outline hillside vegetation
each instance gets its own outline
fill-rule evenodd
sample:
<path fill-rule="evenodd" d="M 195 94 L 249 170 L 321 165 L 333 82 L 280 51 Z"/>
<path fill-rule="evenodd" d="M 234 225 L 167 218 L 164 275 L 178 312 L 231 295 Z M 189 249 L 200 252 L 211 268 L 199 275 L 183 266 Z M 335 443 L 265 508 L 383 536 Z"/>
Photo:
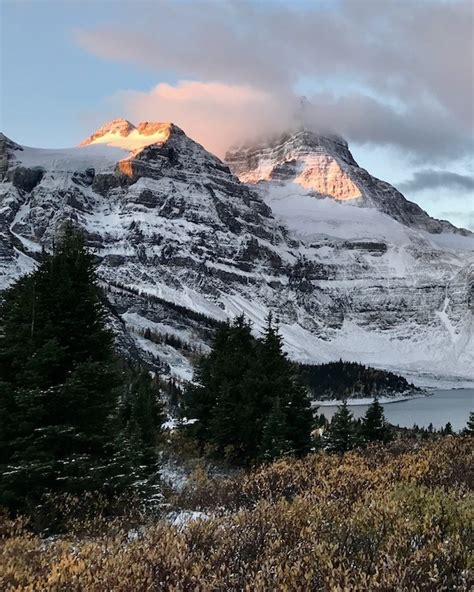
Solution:
<path fill-rule="evenodd" d="M 133 530 L 124 523 L 99 520 L 92 525 L 95 534 L 73 533 L 46 540 L 30 533 L 21 521 L 4 520 L 1 527 L 0 586 L 2 590 L 57 590 L 99 592 L 106 590 L 217 591 L 320 590 L 330 592 L 469 590 L 474 584 L 470 526 L 474 516 L 472 437 L 442 437 L 422 444 L 401 442 L 338 455 L 321 452 L 311 454 L 302 459 L 283 459 L 232 479 L 209 479 L 204 472 L 192 479 L 185 490 L 168 498 L 169 508 L 203 512 L 203 518 L 174 525 L 165 517 Z"/>
<path fill-rule="evenodd" d="M 307 364 L 300 365 L 301 380 L 310 390 L 312 395 L 316 400 L 335 399 L 382 396 L 392 396 L 403 393 L 415 394 L 424 392 L 407 381 L 404 377 L 385 370 L 377 369 L 355 362 L 340 361 L 314 365 Z"/>

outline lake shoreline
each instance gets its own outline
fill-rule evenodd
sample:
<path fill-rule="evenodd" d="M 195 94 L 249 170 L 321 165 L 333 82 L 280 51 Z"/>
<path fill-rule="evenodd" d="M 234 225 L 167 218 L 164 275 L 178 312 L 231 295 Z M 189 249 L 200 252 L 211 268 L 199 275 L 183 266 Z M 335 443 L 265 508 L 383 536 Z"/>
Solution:
<path fill-rule="evenodd" d="M 376 398 L 382 405 L 407 401 L 419 398 L 423 398 L 431 396 L 435 393 L 432 392 L 425 391 L 420 393 L 411 395 L 405 394 L 390 396 L 382 396 Z M 365 406 L 369 405 L 373 402 L 374 397 L 355 397 L 346 399 L 348 406 Z M 325 400 L 313 400 L 311 404 L 314 407 L 332 407 L 341 405 L 344 400 L 342 399 L 329 399 Z"/>
<path fill-rule="evenodd" d="M 454 431 L 459 431 L 465 428 L 470 412 L 474 410 L 474 389 L 458 389 L 433 389 L 425 395 L 411 396 L 403 396 L 378 399 L 384 408 L 386 420 L 393 425 L 409 428 L 415 424 L 427 428 L 430 424 L 436 429 L 442 429 L 449 421 Z M 372 399 L 365 398 L 349 402 L 351 412 L 356 419 L 363 417 L 368 407 L 372 403 Z M 341 405 L 340 400 L 334 401 L 322 401 L 318 412 L 330 420 Z M 390 399 L 386 401 L 382 399 Z"/>

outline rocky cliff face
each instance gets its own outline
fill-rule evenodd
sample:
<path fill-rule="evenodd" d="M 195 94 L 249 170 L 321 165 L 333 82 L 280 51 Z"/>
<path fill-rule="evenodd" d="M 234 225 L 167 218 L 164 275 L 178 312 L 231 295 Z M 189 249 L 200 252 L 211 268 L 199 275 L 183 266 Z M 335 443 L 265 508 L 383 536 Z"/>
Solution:
<path fill-rule="evenodd" d="M 373 177 L 365 170 L 359 167 L 350 152 L 347 143 L 342 138 L 335 136 L 324 137 L 306 130 L 301 130 L 291 134 L 285 135 L 261 145 L 249 145 L 231 150 L 226 156 L 226 160 L 233 171 L 243 182 L 253 184 L 265 181 L 286 185 L 289 189 L 302 188 L 315 197 L 330 197 L 339 201 L 349 200 L 363 207 L 373 207 L 405 225 L 432 233 L 451 232 L 468 235 L 469 231 L 458 229 L 448 222 L 433 219 L 416 204 L 407 200 L 402 194 L 389 184 Z"/>
<path fill-rule="evenodd" d="M 259 327 L 270 309 L 278 315 L 290 355 L 304 361 L 348 358 L 413 373 L 439 372 L 456 377 L 466 376 L 474 359 L 472 310 L 473 296 L 474 241 L 446 223 L 435 221 L 391 187 L 358 168 L 345 142 L 338 138 L 320 138 L 302 131 L 274 144 L 232 152 L 226 165 L 172 124 L 143 123 L 137 126 L 119 119 L 98 130 L 76 149 L 45 150 L 22 147 L 4 137 L 0 139 L 1 178 L 0 191 L 0 283 L 5 287 L 13 278 L 33 268 L 42 246 L 49 246 L 65 219 L 71 219 L 83 229 L 100 262 L 99 273 L 115 309 L 115 322 L 122 346 L 181 378 L 190 378 L 193 348 L 205 352 L 214 324 L 242 311 Z"/>

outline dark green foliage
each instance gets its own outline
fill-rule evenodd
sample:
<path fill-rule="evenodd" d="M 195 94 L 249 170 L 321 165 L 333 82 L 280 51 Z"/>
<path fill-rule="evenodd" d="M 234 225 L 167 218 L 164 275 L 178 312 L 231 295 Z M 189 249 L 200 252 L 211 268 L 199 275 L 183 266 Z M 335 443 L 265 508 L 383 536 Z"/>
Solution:
<path fill-rule="evenodd" d="M 324 435 L 324 448 L 329 452 L 335 452 L 342 453 L 352 449 L 357 445 L 358 441 L 356 427 L 352 414 L 347 405 L 347 401 L 344 401 L 335 414 L 332 419 L 329 428 Z"/>
<path fill-rule="evenodd" d="M 127 382 L 123 389 L 123 393 L 119 407 L 121 424 L 122 425 L 121 436 L 127 438 L 134 460 L 134 464 L 144 464 L 153 466 L 156 461 L 156 453 L 157 441 L 164 418 L 162 405 L 159 399 L 159 389 L 157 381 L 151 378 L 149 373 L 138 367 L 129 369 Z"/>
<path fill-rule="evenodd" d="M 192 417 L 199 420 L 194 427 L 194 432 L 201 446 L 210 443 L 222 452 L 226 449 L 236 456 L 256 455 L 257 437 L 248 421 L 255 412 L 255 404 L 250 393 L 254 390 L 250 382 L 257 380 L 253 373 L 256 353 L 256 341 L 252 336 L 250 327 L 241 316 L 232 324 L 227 324 L 216 332 L 212 350 L 209 356 L 204 357 L 198 365 L 195 374 L 195 385 L 191 386 L 186 394 L 186 412 Z"/>
<path fill-rule="evenodd" d="M 193 351 L 193 346 L 179 337 L 171 333 L 159 333 L 150 329 L 148 326 L 145 330 L 139 330 L 138 332 L 143 335 L 144 338 L 155 343 L 159 344 L 163 343 L 169 345 L 175 349 L 185 351 Z"/>
<path fill-rule="evenodd" d="M 329 421 L 324 414 L 323 412 L 319 415 L 316 414 L 315 419 L 315 426 L 317 427 L 326 429 L 329 425 Z"/>
<path fill-rule="evenodd" d="M 452 424 L 449 422 L 448 421 L 442 431 L 443 434 L 448 435 L 452 435 L 453 433 Z"/>
<path fill-rule="evenodd" d="M 164 390 L 168 396 L 168 400 L 170 408 L 174 411 L 175 414 L 179 415 L 181 411 L 181 406 L 183 393 L 182 390 L 174 378 L 170 377 L 164 385 Z"/>
<path fill-rule="evenodd" d="M 471 411 L 467 423 L 466 427 L 463 431 L 464 435 L 474 436 L 474 412 Z"/>
<path fill-rule="evenodd" d="M 246 463 L 256 459 L 273 457 L 277 449 L 299 454 L 309 451 L 311 444 L 312 412 L 307 394 L 297 380 L 294 366 L 288 360 L 282 349 L 282 339 L 270 318 L 264 334 L 260 339 L 253 338 L 250 325 L 242 316 L 231 323 L 227 323 L 216 331 L 211 353 L 200 361 L 195 371 L 195 384 L 189 388 L 186 394 L 186 413 L 199 421 L 193 426 L 193 431 L 202 447 L 209 444 L 220 455 L 225 455 L 234 462 Z"/>
<path fill-rule="evenodd" d="M 382 370 L 376 369 L 354 362 L 340 361 L 317 365 L 300 365 L 302 382 L 308 386 L 314 398 L 321 400 L 328 399 L 344 399 L 352 397 L 360 397 L 388 395 L 410 391 L 421 390 L 408 382 L 404 377 Z"/>
<path fill-rule="evenodd" d="M 279 457 L 290 453 L 292 449 L 291 445 L 286 436 L 286 417 L 281 407 L 279 397 L 277 397 L 274 402 L 271 410 L 263 426 L 261 446 L 262 454 L 262 458 L 269 461 L 273 460 Z"/>
<path fill-rule="evenodd" d="M 52 255 L 44 253 L 38 268 L 34 273 L 22 278 L 3 294 L 0 306 L 0 467 L 2 474 L 0 485 L 0 504 L 15 510 L 36 504 L 46 491 L 80 493 L 86 490 L 100 490 L 113 493 L 128 484 L 135 476 L 124 469 L 124 461 L 128 454 L 119 436 L 120 424 L 117 415 L 118 398 L 126 378 L 118 363 L 113 348 L 113 336 L 106 326 L 106 310 L 95 277 L 94 258 L 84 247 L 82 236 L 68 224 Z"/>
<path fill-rule="evenodd" d="M 372 442 L 377 441 L 385 443 L 389 442 L 392 438 L 392 432 L 385 419 L 383 408 L 376 397 L 367 410 L 362 423 L 360 431 L 363 442 Z"/>
<path fill-rule="evenodd" d="M 257 343 L 258 352 L 256 373 L 260 372 L 259 376 L 261 381 L 259 385 L 260 397 L 265 403 L 264 411 L 266 415 L 276 414 L 276 408 L 281 407 L 277 414 L 282 416 L 285 429 L 281 437 L 283 441 L 288 443 L 288 450 L 299 453 L 308 452 L 311 447 L 311 432 L 313 425 L 313 414 L 306 389 L 300 384 L 294 366 L 283 351 L 283 340 L 270 316 L 263 336 Z M 261 452 L 264 457 L 267 451 L 262 442 Z"/>

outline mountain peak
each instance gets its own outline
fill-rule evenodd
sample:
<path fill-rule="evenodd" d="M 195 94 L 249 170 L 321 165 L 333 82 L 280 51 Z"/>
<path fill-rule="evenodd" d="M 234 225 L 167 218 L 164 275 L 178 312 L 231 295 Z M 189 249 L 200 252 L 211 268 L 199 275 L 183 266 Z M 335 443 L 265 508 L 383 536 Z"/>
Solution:
<path fill-rule="evenodd" d="M 79 144 L 82 146 L 99 143 L 109 143 L 101 141 L 105 138 L 109 140 L 109 136 L 126 137 L 134 130 L 137 128 L 129 121 L 123 118 L 116 118 L 106 123 L 85 139 Z"/>
<path fill-rule="evenodd" d="M 276 191 L 279 196 L 299 196 L 304 195 L 316 198 L 331 198 L 336 201 L 356 204 L 360 206 L 374 208 L 407 226 L 423 229 L 430 233 L 448 232 L 468 235 L 469 231 L 458 229 L 448 222 L 432 218 L 415 203 L 409 201 L 397 190 L 389 184 L 373 177 L 358 165 L 350 151 L 347 142 L 340 136 L 329 134 L 322 134 L 303 126 L 271 139 L 254 144 L 248 144 L 231 150 L 226 154 L 225 159 L 230 169 L 242 182 L 258 186 L 259 190 L 271 195 Z"/>
<path fill-rule="evenodd" d="M 141 122 L 136 126 L 129 121 L 123 118 L 117 118 L 105 124 L 80 143 L 80 146 L 87 146 L 93 144 L 104 144 L 132 151 L 134 152 L 152 144 L 162 144 L 166 142 L 170 136 L 176 134 L 180 135 L 185 133 L 179 127 L 172 123 L 168 122 L 151 122 L 147 121 Z"/>
<path fill-rule="evenodd" d="M 347 200 L 358 199 L 362 197 L 360 189 L 353 181 L 345 169 L 345 165 L 358 166 L 348 148 L 347 142 L 342 137 L 331 135 L 323 135 L 302 126 L 265 142 L 244 146 L 226 153 L 226 161 L 242 182 L 255 183 L 262 181 L 292 182 L 310 191 L 339 200 Z"/>

